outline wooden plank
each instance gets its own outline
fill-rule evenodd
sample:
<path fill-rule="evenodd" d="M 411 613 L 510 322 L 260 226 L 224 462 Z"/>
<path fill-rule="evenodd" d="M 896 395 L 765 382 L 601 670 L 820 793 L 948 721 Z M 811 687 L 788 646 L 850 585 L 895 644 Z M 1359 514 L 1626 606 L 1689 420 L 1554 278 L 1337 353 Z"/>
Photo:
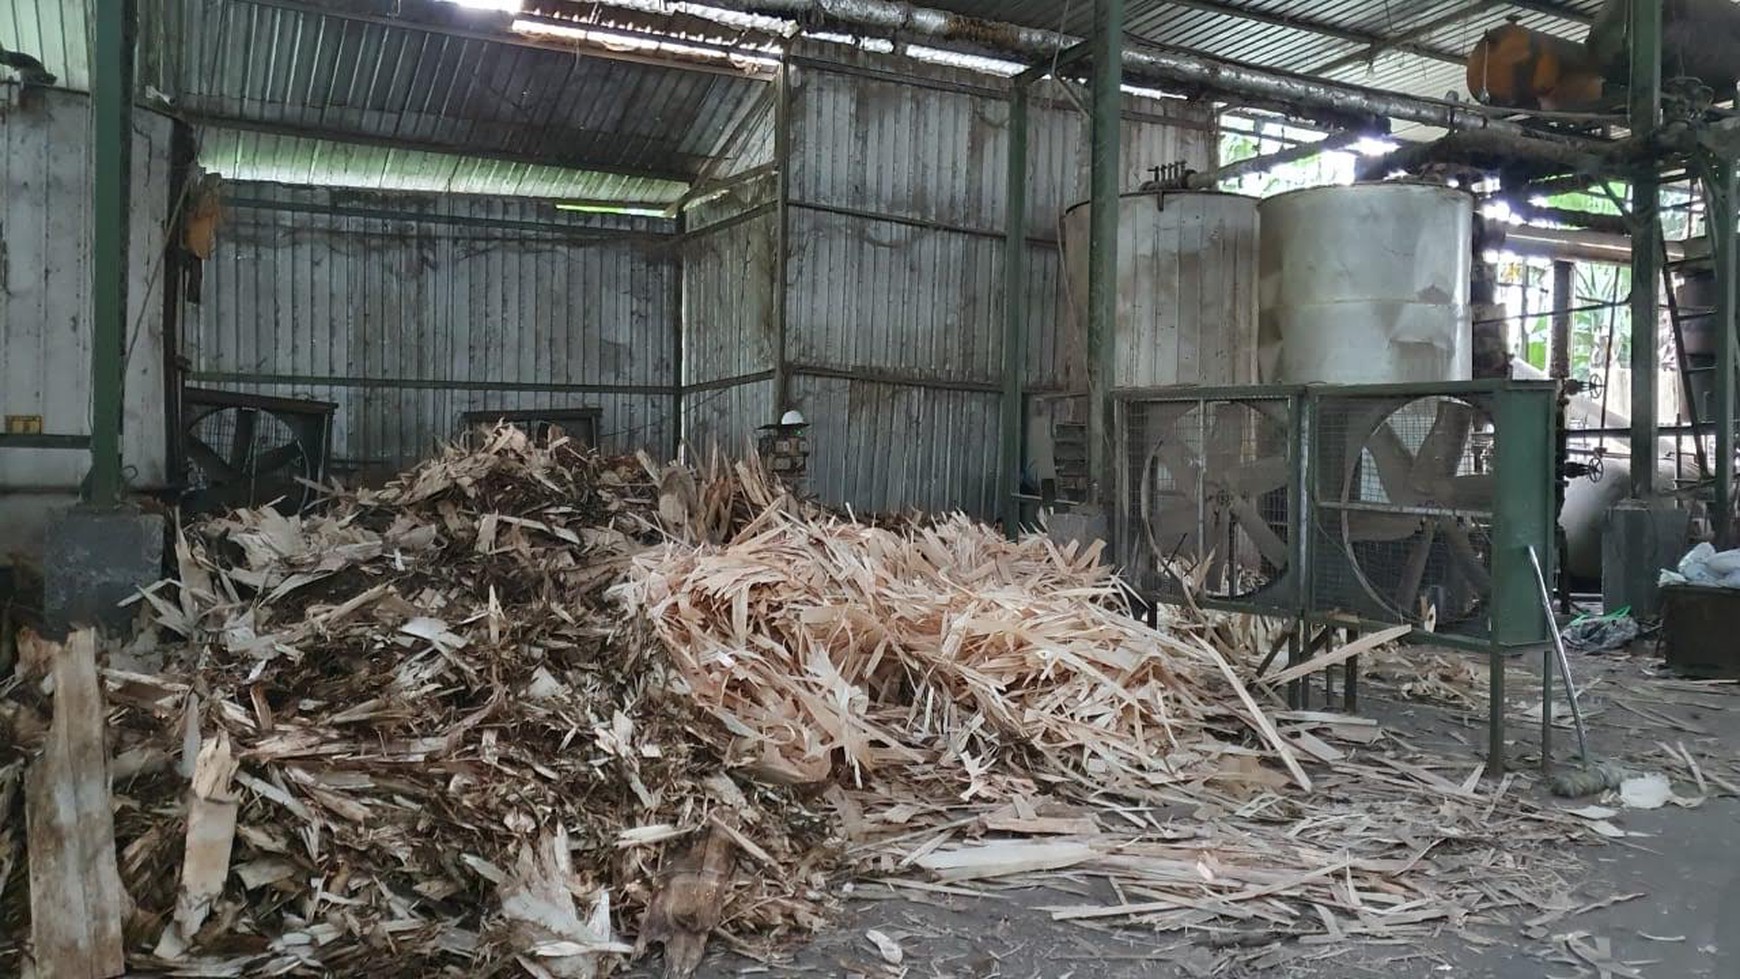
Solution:
<path fill-rule="evenodd" d="M 105 710 L 95 662 L 95 633 L 85 630 L 74 633 L 53 659 L 53 717 L 42 756 L 30 767 L 25 786 L 26 829 L 30 871 L 31 927 L 37 974 L 42 979 L 89 979 L 122 975 L 125 969 L 122 932 L 125 898 L 118 875 L 105 744 Z"/>
<path fill-rule="evenodd" d="M 1338 649 L 1324 655 L 1290 667 L 1271 676 L 1260 678 L 1263 684 L 1274 687 L 1296 680 L 1341 663 L 1403 637 L 1414 630 L 1412 626 L 1402 625 L 1363 636 Z"/>
<path fill-rule="evenodd" d="M 916 861 L 919 866 L 936 874 L 941 881 L 956 882 L 1067 868 L 1093 859 L 1099 854 L 1093 847 L 1079 843 L 1016 841 L 996 841 L 977 846 L 931 853 Z"/>

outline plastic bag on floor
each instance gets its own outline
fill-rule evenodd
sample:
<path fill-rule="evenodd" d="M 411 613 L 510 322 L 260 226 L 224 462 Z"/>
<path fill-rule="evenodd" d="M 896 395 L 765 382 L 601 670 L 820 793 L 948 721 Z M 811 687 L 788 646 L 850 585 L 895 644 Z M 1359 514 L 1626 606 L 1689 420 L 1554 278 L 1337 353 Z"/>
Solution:
<path fill-rule="evenodd" d="M 1568 647 L 1585 652 L 1602 652 L 1626 648 L 1641 633 L 1638 623 L 1627 614 L 1617 613 L 1610 616 L 1584 618 L 1573 622 L 1563 630 L 1562 637 Z"/>

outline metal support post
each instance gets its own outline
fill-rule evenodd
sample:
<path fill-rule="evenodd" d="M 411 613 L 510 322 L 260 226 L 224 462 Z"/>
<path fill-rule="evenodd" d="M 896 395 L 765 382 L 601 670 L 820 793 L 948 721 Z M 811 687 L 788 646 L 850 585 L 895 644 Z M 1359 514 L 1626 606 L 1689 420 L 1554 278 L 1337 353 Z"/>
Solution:
<path fill-rule="evenodd" d="M 1649 499 L 1655 495 L 1658 427 L 1657 385 L 1659 366 L 1659 296 L 1662 252 L 1659 212 L 1659 174 L 1653 162 L 1644 165 L 1634 177 L 1631 306 L 1631 466 L 1634 498 Z M 1631 51 L 1630 126 L 1634 136 L 1647 142 L 1660 127 L 1661 29 L 1661 0 L 1635 0 L 1631 5 L 1629 35 Z"/>
<path fill-rule="evenodd" d="M 1002 425 L 1001 511 L 1005 533 L 1014 538 L 1020 531 L 1020 503 L 1017 498 L 1024 453 L 1024 378 L 1027 353 L 1027 334 L 1025 292 L 1025 261 L 1027 210 L 1028 83 L 1018 78 L 1011 85 L 1009 112 L 1004 257 L 1004 347 Z"/>
<path fill-rule="evenodd" d="M 1572 319 L 1572 310 L 1575 305 L 1574 296 L 1576 266 L 1574 262 L 1561 260 L 1553 262 L 1553 310 L 1549 351 L 1549 377 L 1558 380 L 1564 380 L 1570 378 Z"/>
<path fill-rule="evenodd" d="M 774 329 L 772 417 L 766 420 L 770 423 L 779 420 L 785 412 L 794 408 L 791 397 L 791 353 L 788 343 L 790 292 L 788 279 L 791 244 L 790 235 L 790 197 L 792 93 L 790 78 L 792 68 L 788 62 L 782 66 L 775 80 L 775 164 L 776 168 Z"/>
<path fill-rule="evenodd" d="M 125 378 L 125 348 L 127 305 L 127 231 L 129 223 L 129 196 L 134 37 L 134 0 L 114 0 L 94 5 L 92 104 L 94 139 L 94 178 L 92 192 L 91 422 L 91 471 L 86 487 L 86 502 L 109 506 L 118 501 L 122 488 L 121 432 Z"/>
<path fill-rule="evenodd" d="M 1502 776 L 1506 770 L 1505 731 L 1505 657 L 1502 648 L 1495 642 L 1488 647 L 1489 684 L 1488 753 L 1486 768 L 1487 776 L 1496 778 Z"/>
<path fill-rule="evenodd" d="M 1086 340 L 1089 405 L 1088 438 L 1090 472 L 1095 488 L 1094 501 L 1110 512 L 1112 447 L 1111 392 L 1114 381 L 1114 344 L 1117 310 L 1116 282 L 1119 229 L 1118 200 L 1121 164 L 1121 94 L 1124 0 L 1096 0 L 1091 131 L 1092 144 L 1089 275 L 1089 321 Z"/>
<path fill-rule="evenodd" d="M 1737 294 L 1737 254 L 1740 250 L 1740 230 L 1737 226 L 1736 206 L 1740 203 L 1740 167 L 1733 158 L 1722 158 L 1717 162 L 1708 195 L 1708 213 L 1717 274 L 1717 352 L 1714 384 L 1715 404 L 1715 472 L 1714 529 L 1718 545 L 1725 548 L 1734 545 L 1735 438 L 1736 412 L 1735 396 L 1737 331 L 1740 327 L 1740 298 Z"/>

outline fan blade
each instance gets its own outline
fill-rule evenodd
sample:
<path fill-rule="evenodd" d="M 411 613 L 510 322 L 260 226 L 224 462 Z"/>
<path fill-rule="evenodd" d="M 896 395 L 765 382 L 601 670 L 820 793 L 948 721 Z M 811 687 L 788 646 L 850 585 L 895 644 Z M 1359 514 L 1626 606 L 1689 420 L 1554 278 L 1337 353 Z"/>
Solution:
<path fill-rule="evenodd" d="M 258 410 L 245 408 L 237 408 L 235 414 L 235 426 L 229 458 L 232 466 L 238 471 L 252 472 L 251 460 L 253 455 L 253 444 L 258 422 Z"/>
<path fill-rule="evenodd" d="M 1485 564 L 1475 550 L 1467 529 L 1460 521 L 1449 519 L 1437 520 L 1440 529 L 1450 546 L 1450 552 L 1459 569 L 1465 574 L 1475 589 L 1483 595 L 1491 595 L 1491 578 Z"/>
<path fill-rule="evenodd" d="M 205 472 L 208 483 L 228 483 L 239 479 L 241 475 L 230 462 L 208 445 L 190 435 L 184 442 L 184 447 L 189 457 Z"/>
<path fill-rule="evenodd" d="M 1172 481 L 1181 491 L 1194 495 L 1200 491 L 1202 475 L 1199 464 L 1186 443 L 1173 436 L 1162 436 L 1155 441 L 1152 457 L 1157 458 L 1161 466 Z"/>
<path fill-rule="evenodd" d="M 1424 526 L 1419 541 L 1409 555 L 1403 569 L 1395 594 L 1395 606 L 1406 616 L 1411 616 L 1416 609 L 1426 568 L 1437 533 L 1437 521 L 1429 521 Z"/>
<path fill-rule="evenodd" d="M 1411 480 L 1418 487 L 1435 479 L 1452 477 L 1457 473 L 1469 440 L 1476 410 L 1464 402 L 1448 399 L 1438 400 L 1435 418 L 1415 458 Z"/>
<path fill-rule="evenodd" d="M 1415 467 L 1415 459 L 1388 419 L 1384 419 L 1362 445 L 1353 447 L 1353 458 L 1357 460 L 1359 449 L 1363 447 L 1369 453 L 1374 465 L 1379 483 L 1390 503 L 1401 504 L 1417 502 L 1410 480 Z"/>
<path fill-rule="evenodd" d="M 1231 510 L 1238 523 L 1264 558 L 1277 568 L 1288 567 L 1289 553 L 1285 542 L 1262 517 L 1257 508 L 1250 500 L 1236 496 L 1231 502 Z"/>
<path fill-rule="evenodd" d="M 1242 459 L 1246 436 L 1251 433 L 1251 415 L 1244 405 L 1239 403 L 1224 403 L 1213 406 L 1213 418 L 1206 440 L 1203 453 L 1211 480 L 1234 468 Z"/>
<path fill-rule="evenodd" d="M 299 441 L 293 441 L 260 455 L 255 462 L 254 471 L 258 473 L 273 473 L 285 468 L 287 463 L 300 460 L 296 470 L 299 475 L 306 465 L 306 455 Z"/>
<path fill-rule="evenodd" d="M 1493 510 L 1496 483 L 1492 474 L 1443 477 L 1425 481 L 1419 487 L 1422 498 L 1430 500 L 1438 505 L 1454 509 L 1488 512 Z"/>

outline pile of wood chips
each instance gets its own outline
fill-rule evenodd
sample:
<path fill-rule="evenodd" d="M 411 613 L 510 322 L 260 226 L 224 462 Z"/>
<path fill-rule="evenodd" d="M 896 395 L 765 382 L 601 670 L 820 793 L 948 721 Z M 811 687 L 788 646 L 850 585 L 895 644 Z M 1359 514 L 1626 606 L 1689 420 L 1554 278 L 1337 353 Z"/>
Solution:
<path fill-rule="evenodd" d="M 263 508 L 210 519 L 180 535 L 177 575 L 140 596 L 156 626 L 102 669 L 128 964 L 204 974 L 478 975 L 510 964 L 535 976 L 603 976 L 624 956 L 661 943 L 671 974 L 693 971 L 711 935 L 752 953 L 825 922 L 834 871 L 929 872 L 933 888 L 1060 870 L 1109 878 L 1117 903 L 1055 908 L 1058 919 L 1260 929 L 1271 937 L 1398 938 L 1516 906 L 1546 907 L 1563 888 L 1529 846 L 1580 837 L 1576 820 L 1537 809 L 1512 786 L 1480 783 L 1476 762 L 1397 750 L 1369 720 L 1282 711 L 1273 692 L 1246 685 L 1204 620 L 1177 616 L 1153 631 L 1132 619 L 1099 553 L 1032 537 L 1015 543 L 963 517 L 862 524 L 797 502 L 752 465 L 691 470 L 599 457 L 501 428 L 474 449 L 452 448 L 378 491 L 339 492 L 316 514 L 293 518 Z M 21 774 L 49 737 L 53 644 L 35 643 L 0 696 L 0 816 L 32 805 Z M 0 821 L 0 936 L 32 933 L 18 837 Z"/>
<path fill-rule="evenodd" d="M 144 594 L 164 637 L 147 667 L 105 669 L 120 881 L 131 901 L 125 947 L 135 969 L 194 968 L 201 974 L 473 975 L 513 957 L 534 975 L 595 976 L 633 949 L 620 934 L 666 943 L 672 962 L 691 966 L 712 930 L 769 940 L 822 921 L 813 865 L 832 865 L 827 822 L 789 788 L 756 781 L 722 763 L 729 734 L 689 699 L 644 631 L 601 598 L 634 552 L 661 540 L 656 474 L 635 460 L 605 460 L 503 428 L 478 451 L 451 450 L 379 491 L 340 494 L 318 515 L 288 518 L 268 509 L 238 512 L 191 527 L 178 544 L 179 575 Z M 41 653 L 23 658 L 0 732 L 19 731 L 19 751 L 0 754 L 0 787 L 43 740 L 44 696 L 36 689 L 57 649 L 40 642 Z M 21 874 L 9 886 L 2 935 L 29 935 Z M 769 863 L 773 872 L 731 873 L 737 861 Z"/>

